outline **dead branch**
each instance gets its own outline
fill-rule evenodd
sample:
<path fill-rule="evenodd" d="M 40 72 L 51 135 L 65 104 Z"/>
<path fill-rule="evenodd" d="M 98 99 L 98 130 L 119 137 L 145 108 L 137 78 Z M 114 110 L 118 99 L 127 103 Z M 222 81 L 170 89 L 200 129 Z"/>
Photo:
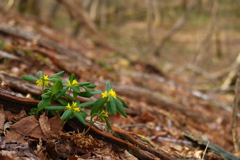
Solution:
<path fill-rule="evenodd" d="M 240 159 L 236 156 L 227 151 L 220 147 L 215 144 L 212 143 L 208 141 L 203 140 L 202 138 L 186 132 L 183 132 L 182 134 L 184 138 L 192 142 L 194 147 L 200 147 L 204 149 L 205 149 L 207 145 L 208 146 L 207 148 L 207 152 L 210 152 L 220 159 L 233 160 L 238 160 Z"/>
<path fill-rule="evenodd" d="M 233 63 L 234 67 L 234 69 L 228 74 L 227 78 L 226 78 L 221 86 L 221 89 L 224 90 L 228 88 L 232 82 L 233 80 L 236 76 L 238 72 L 240 65 L 240 52 L 237 57 L 235 62 Z"/>

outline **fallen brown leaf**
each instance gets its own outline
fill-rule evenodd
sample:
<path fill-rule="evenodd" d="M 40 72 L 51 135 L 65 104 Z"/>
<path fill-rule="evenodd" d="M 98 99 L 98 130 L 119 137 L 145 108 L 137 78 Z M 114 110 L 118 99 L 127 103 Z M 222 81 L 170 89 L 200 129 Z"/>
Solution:
<path fill-rule="evenodd" d="M 52 137 L 52 134 L 51 129 L 48 119 L 48 117 L 44 114 L 40 116 L 39 121 L 40 126 L 42 130 L 42 131 L 46 137 L 47 139 Z"/>
<path fill-rule="evenodd" d="M 4 131 L 4 125 L 6 118 L 5 119 L 5 114 L 3 109 L 3 105 L 0 105 L 0 131 Z"/>

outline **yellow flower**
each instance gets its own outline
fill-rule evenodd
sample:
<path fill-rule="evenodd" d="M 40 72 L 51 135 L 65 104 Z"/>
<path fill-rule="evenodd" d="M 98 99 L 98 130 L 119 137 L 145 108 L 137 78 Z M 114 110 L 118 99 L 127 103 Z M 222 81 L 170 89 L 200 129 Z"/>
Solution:
<path fill-rule="evenodd" d="M 105 117 L 101 117 L 100 119 L 101 121 L 105 121 L 106 117 L 108 117 L 108 113 L 104 110 L 102 110 L 100 114 L 104 116 L 107 116 Z"/>
<path fill-rule="evenodd" d="M 107 91 L 104 92 L 100 94 L 102 94 L 102 98 L 108 97 L 108 101 L 110 101 L 110 97 L 108 96 L 111 96 L 115 98 L 117 98 L 117 95 L 115 91 L 112 90 L 114 89 L 110 89 L 108 93 Z"/>
<path fill-rule="evenodd" d="M 73 86 L 79 86 L 77 84 L 78 82 L 74 79 L 72 82 L 72 84 L 69 80 L 67 86 L 70 86 L 68 87 Z"/>
<path fill-rule="evenodd" d="M 72 111 L 75 112 L 79 112 L 80 110 L 80 108 L 75 106 L 77 106 L 77 103 L 76 102 L 72 102 L 72 104 L 71 106 L 69 102 L 66 107 L 67 109 Z"/>
<path fill-rule="evenodd" d="M 115 99 L 117 95 L 115 91 L 112 90 L 114 89 L 110 89 L 109 94 L 110 95 L 114 97 Z"/>
<path fill-rule="evenodd" d="M 73 108 L 74 113 L 75 112 L 79 112 L 80 110 L 79 106 L 78 108 Z"/>
<path fill-rule="evenodd" d="M 48 80 L 48 75 L 44 75 L 44 80 Z"/>
<path fill-rule="evenodd" d="M 44 75 L 44 77 L 39 79 L 39 80 L 36 81 L 36 84 L 41 87 L 44 86 L 48 85 L 50 82 L 48 79 L 48 75 Z"/>

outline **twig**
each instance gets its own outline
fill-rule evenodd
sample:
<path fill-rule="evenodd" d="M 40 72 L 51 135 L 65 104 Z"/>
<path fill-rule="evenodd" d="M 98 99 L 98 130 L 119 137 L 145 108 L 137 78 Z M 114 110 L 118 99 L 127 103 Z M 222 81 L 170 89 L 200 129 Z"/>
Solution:
<path fill-rule="evenodd" d="M 206 154 L 207 149 L 209 145 L 210 141 L 209 140 L 205 148 L 202 158 L 202 160 L 204 160 L 204 158 Z"/>
<path fill-rule="evenodd" d="M 231 124 L 232 130 L 233 142 L 236 153 L 237 152 L 239 151 L 239 144 L 237 130 L 237 117 L 238 109 L 237 111 L 238 103 L 239 88 L 240 84 L 240 73 L 239 71 L 238 76 L 235 87 L 235 95 L 233 103 L 233 105 Z"/>

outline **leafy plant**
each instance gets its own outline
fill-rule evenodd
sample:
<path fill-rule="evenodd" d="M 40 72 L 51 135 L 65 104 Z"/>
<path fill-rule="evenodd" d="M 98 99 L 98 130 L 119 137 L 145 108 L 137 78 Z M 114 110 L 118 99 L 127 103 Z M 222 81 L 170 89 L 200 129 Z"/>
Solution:
<path fill-rule="evenodd" d="M 38 86 L 42 87 L 43 94 L 41 95 L 42 99 L 38 104 L 37 108 L 31 109 L 31 114 L 38 114 L 40 110 L 45 110 L 50 112 L 55 115 L 58 112 L 62 113 L 60 118 L 64 121 L 71 119 L 75 116 L 82 124 L 87 125 L 85 120 L 88 115 L 84 110 L 87 107 L 93 106 L 90 115 L 90 125 L 89 129 L 85 133 L 89 130 L 96 120 L 105 121 L 108 129 L 111 129 L 110 120 L 109 115 L 114 114 L 118 112 L 122 115 L 127 118 L 127 115 L 123 108 L 130 108 L 120 97 L 118 97 L 116 93 L 111 86 L 110 82 L 106 82 L 106 91 L 96 90 L 94 88 L 98 87 L 90 82 L 86 82 L 78 83 L 76 79 L 74 73 L 69 77 L 68 82 L 59 77 L 65 72 L 63 71 L 59 72 L 49 77 L 48 75 L 43 75 L 42 70 L 37 73 L 38 78 L 36 77 L 24 75 L 22 77 L 23 79 L 31 82 L 35 81 Z M 91 101 L 82 103 L 75 99 L 79 96 L 89 98 L 96 94 L 101 94 L 102 96 L 101 98 L 95 101 Z M 60 105 L 54 105 L 57 101 Z"/>

